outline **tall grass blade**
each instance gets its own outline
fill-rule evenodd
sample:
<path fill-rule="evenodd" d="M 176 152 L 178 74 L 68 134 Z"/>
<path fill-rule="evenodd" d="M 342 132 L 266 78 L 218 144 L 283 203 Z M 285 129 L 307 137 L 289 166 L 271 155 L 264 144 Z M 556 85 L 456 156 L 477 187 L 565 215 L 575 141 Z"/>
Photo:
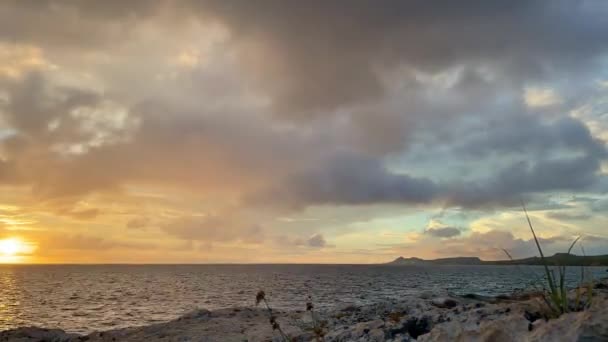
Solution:
<path fill-rule="evenodd" d="M 522 201 L 522 207 L 524 211 L 528 224 L 533 236 L 535 243 L 540 255 L 541 260 L 546 276 L 549 288 L 549 293 L 551 300 L 557 307 L 552 308 L 558 312 L 555 313 L 559 314 L 564 311 L 560 310 L 561 304 L 560 296 L 556 286 L 556 282 L 554 277 L 554 273 L 550 270 L 542 249 L 532 224 L 524 202 Z"/>
<path fill-rule="evenodd" d="M 587 301 L 586 306 L 589 307 L 591 306 L 593 298 L 593 294 L 594 280 L 592 275 L 591 278 L 589 282 L 587 282 Z M 582 246 L 581 244 L 581 250 L 583 254 L 583 256 L 587 256 L 586 255 L 583 244 Z"/>

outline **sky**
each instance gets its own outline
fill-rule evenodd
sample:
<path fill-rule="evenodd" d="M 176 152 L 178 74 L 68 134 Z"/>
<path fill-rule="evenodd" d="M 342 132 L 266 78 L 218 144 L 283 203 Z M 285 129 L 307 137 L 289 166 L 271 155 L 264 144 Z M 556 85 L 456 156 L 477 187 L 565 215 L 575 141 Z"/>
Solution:
<path fill-rule="evenodd" d="M 546 253 L 564 252 L 575 236 L 583 236 L 574 253 L 608 254 L 608 4 L 603 1 L 317 1 L 275 0 L 253 1 L 172 1 L 168 0 L 100 1 L 4 0 L 0 4 L 0 262 L 47 263 L 377 263 L 403 257 L 479 256 L 484 259 L 504 259 L 503 248 L 518 258 L 536 254 L 521 204 L 524 200 Z"/>

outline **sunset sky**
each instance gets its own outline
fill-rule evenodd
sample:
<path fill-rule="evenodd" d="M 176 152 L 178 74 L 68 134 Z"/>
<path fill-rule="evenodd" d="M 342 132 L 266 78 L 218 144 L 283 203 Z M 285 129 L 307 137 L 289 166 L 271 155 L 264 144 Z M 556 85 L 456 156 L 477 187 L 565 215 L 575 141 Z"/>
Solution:
<path fill-rule="evenodd" d="M 516 258 L 535 254 L 520 202 L 524 199 L 548 253 L 562 251 L 579 234 L 587 254 L 608 254 L 608 1 L 302 1 L 288 0 L 236 1 L 151 1 L 4 0 L 0 2 L 0 262 L 47 263 L 199 263 L 232 262 L 363 263 L 390 261 L 399 255 L 420 257 L 477 256 L 488 259 L 503 259 L 503 247 Z"/>

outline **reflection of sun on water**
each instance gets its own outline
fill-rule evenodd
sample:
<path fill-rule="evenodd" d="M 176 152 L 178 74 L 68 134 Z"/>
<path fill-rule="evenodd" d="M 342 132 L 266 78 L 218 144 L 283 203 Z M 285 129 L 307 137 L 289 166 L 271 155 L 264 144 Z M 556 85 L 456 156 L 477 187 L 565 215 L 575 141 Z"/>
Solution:
<path fill-rule="evenodd" d="M 7 238 L 0 240 L 0 262 L 8 263 L 9 262 L 20 262 L 23 256 L 31 254 L 34 248 L 31 244 L 24 241 L 18 238 Z"/>

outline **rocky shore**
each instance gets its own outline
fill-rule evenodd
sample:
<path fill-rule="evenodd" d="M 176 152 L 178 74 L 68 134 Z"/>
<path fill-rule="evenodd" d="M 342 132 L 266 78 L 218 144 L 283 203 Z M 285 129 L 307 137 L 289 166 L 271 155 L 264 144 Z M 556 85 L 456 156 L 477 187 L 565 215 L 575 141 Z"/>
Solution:
<path fill-rule="evenodd" d="M 273 312 L 282 330 L 292 341 L 315 341 L 314 327 L 321 327 L 325 341 L 489 341 L 495 342 L 520 341 L 608 341 L 608 280 L 594 284 L 592 304 L 586 311 L 565 314 L 556 319 L 547 319 L 546 306 L 537 293 L 516 294 L 508 297 L 456 296 L 424 293 L 417 297 L 405 298 L 401 301 L 385 302 L 367 306 L 346 305 L 326 312 L 314 312 L 315 318 L 313 323 L 310 311 Z M 60 330 L 26 327 L 0 332 L 0 341 L 32 342 L 121 341 L 282 341 L 280 334 L 272 329 L 267 311 L 261 308 L 231 308 L 213 311 L 200 310 L 190 313 L 170 322 L 146 326 L 92 333 L 86 336 L 66 333 Z"/>

